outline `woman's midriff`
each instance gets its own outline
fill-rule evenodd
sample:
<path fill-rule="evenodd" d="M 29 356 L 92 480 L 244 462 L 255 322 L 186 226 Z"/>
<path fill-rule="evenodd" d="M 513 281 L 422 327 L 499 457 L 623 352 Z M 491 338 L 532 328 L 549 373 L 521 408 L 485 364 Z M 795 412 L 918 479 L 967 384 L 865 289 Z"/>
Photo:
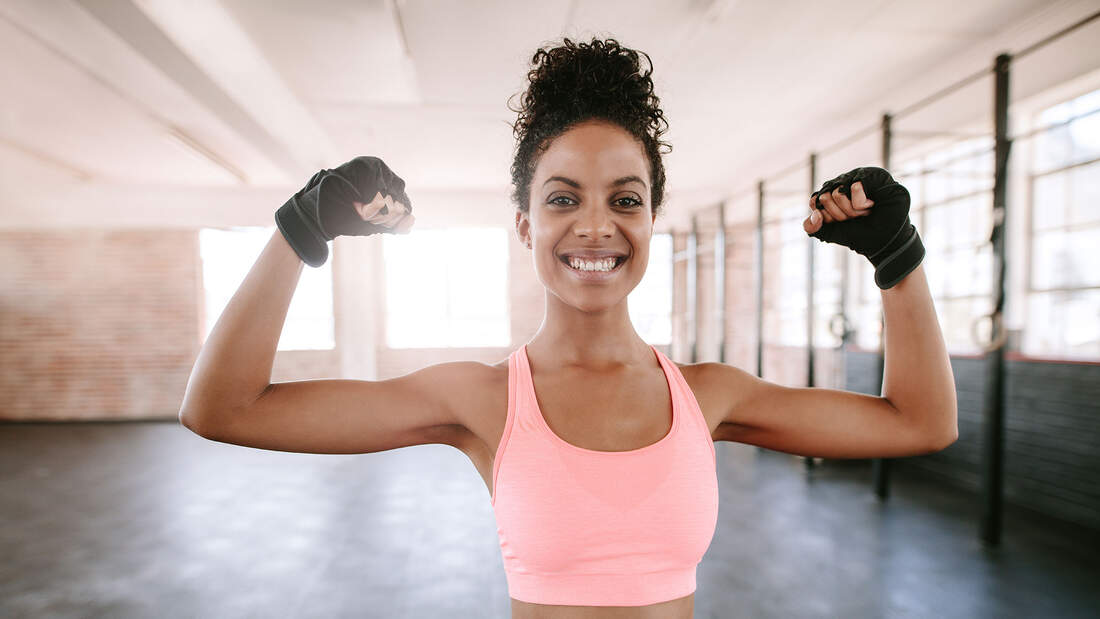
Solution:
<path fill-rule="evenodd" d="M 539 605 L 511 599 L 511 619 L 692 619 L 694 607 L 694 593 L 687 596 L 651 605 L 634 607 L 576 606 Z"/>

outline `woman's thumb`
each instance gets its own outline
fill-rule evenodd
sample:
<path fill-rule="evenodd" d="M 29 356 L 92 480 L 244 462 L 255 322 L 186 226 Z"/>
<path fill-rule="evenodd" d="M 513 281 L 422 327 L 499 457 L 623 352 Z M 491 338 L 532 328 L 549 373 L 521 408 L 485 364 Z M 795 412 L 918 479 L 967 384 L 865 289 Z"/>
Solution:
<path fill-rule="evenodd" d="M 814 234 L 821 228 L 821 216 L 820 211 L 814 211 L 804 222 L 804 230 L 809 234 Z"/>

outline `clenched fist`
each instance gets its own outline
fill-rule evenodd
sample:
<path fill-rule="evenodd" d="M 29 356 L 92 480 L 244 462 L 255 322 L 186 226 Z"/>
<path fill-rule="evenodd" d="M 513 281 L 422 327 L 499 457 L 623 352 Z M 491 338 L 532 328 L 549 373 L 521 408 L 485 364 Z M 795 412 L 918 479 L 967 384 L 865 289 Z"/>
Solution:
<path fill-rule="evenodd" d="M 825 242 L 843 245 L 868 258 L 875 267 L 875 283 L 883 290 L 893 287 L 920 264 L 925 254 L 925 249 L 915 228 L 909 219 L 910 197 L 905 187 L 895 181 L 886 170 L 876 167 L 861 167 L 825 182 L 821 189 L 811 194 L 809 204 L 812 214 L 803 223 L 804 229 L 809 235 Z"/>
<path fill-rule="evenodd" d="M 382 232 L 407 233 L 414 222 L 411 203 L 405 191 L 405 183 L 381 159 L 371 156 L 359 156 L 332 170 L 321 170 L 316 174 L 275 213 L 277 226 L 293 249 L 306 264 L 316 268 L 323 265 L 328 256 L 327 242 L 340 235 L 366 236 Z"/>

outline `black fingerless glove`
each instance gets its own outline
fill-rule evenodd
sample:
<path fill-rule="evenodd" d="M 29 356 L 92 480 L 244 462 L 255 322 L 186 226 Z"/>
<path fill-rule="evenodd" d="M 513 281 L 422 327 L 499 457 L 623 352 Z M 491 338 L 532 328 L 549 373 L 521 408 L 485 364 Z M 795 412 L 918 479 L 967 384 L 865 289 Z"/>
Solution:
<path fill-rule="evenodd" d="M 327 242 L 339 235 L 367 236 L 388 231 L 390 227 L 363 220 L 352 202 L 370 203 L 380 193 L 404 204 L 412 213 L 412 205 L 404 191 L 405 183 L 378 157 L 360 156 L 332 170 L 321 170 L 310 179 L 308 183 L 275 212 L 275 218 L 278 228 L 301 259 L 311 267 L 320 267 L 328 258 Z M 387 214 L 387 206 L 379 214 Z"/>
<path fill-rule="evenodd" d="M 893 287 L 918 266 L 925 256 L 925 249 L 915 228 L 909 219 L 910 197 L 906 188 L 895 181 L 886 170 L 876 167 L 860 167 L 826 182 L 812 195 L 816 200 L 817 208 L 822 210 L 819 194 L 828 193 L 839 187 L 842 194 L 851 199 L 851 184 L 861 182 L 866 196 L 874 202 L 867 215 L 823 224 L 817 232 L 810 235 L 822 241 L 845 246 L 868 258 L 875 268 L 875 284 L 883 290 Z"/>

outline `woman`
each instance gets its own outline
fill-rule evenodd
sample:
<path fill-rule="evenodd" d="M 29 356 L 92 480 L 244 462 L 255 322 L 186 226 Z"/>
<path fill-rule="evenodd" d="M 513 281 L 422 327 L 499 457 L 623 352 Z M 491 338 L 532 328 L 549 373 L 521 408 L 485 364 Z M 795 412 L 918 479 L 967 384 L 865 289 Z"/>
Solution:
<path fill-rule="evenodd" d="M 182 423 L 208 439 L 268 449 L 318 453 L 369 453 L 428 443 L 450 444 L 467 455 L 486 483 L 495 512 L 514 617 L 692 617 L 697 565 L 714 535 L 718 502 L 713 441 L 737 441 L 795 454 L 835 458 L 899 457 L 939 450 L 956 438 L 954 382 L 920 262 L 924 251 L 908 218 L 908 194 L 881 169 L 860 168 L 827 183 L 811 196 L 804 231 L 827 242 L 841 243 L 872 259 L 886 312 L 886 398 L 828 389 L 782 387 L 721 363 L 676 364 L 637 335 L 628 316 L 627 296 L 645 274 L 653 225 L 665 194 L 660 135 L 668 128 L 648 71 L 640 71 L 639 54 L 610 39 L 577 44 L 566 38 L 561 46 L 536 51 L 515 129 L 517 144 L 512 169 L 516 235 L 533 254 L 536 274 L 546 289 L 544 321 L 532 339 L 497 364 L 444 362 L 384 381 L 322 380 L 269 383 L 275 348 L 303 262 L 317 266 L 327 258 L 326 242 L 338 234 L 407 233 L 414 221 L 403 181 L 378 158 L 362 157 L 316 175 L 276 213 L 277 231 L 221 316 L 198 357 L 181 410 Z"/>

